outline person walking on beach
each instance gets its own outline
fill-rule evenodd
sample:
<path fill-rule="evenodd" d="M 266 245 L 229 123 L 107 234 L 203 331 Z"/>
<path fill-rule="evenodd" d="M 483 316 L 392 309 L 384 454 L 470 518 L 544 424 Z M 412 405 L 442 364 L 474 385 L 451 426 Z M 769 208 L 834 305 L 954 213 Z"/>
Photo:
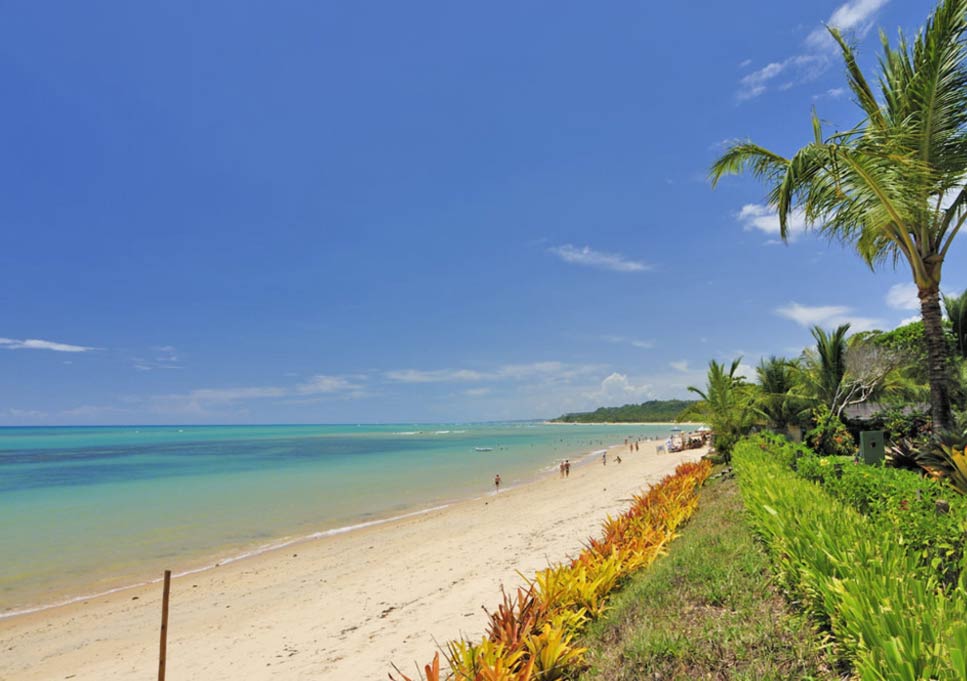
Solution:
<path fill-rule="evenodd" d="M 602 454 L 602 462 L 603 466 L 606 466 L 607 464 L 607 454 L 606 452 Z"/>
<path fill-rule="evenodd" d="M 622 460 L 620 456 L 621 455 L 616 456 L 616 461 L 619 465 L 622 461 Z"/>
<path fill-rule="evenodd" d="M 565 476 L 565 463 L 562 459 L 559 466 L 560 477 L 563 479 Z"/>
<path fill-rule="evenodd" d="M 570 464 L 568 459 L 566 459 L 564 463 L 564 469 L 565 477 L 567 478 L 569 477 L 570 469 Z"/>
<path fill-rule="evenodd" d="M 497 493 L 499 490 L 501 482 L 501 477 L 499 473 L 495 476 L 494 482 Z"/>

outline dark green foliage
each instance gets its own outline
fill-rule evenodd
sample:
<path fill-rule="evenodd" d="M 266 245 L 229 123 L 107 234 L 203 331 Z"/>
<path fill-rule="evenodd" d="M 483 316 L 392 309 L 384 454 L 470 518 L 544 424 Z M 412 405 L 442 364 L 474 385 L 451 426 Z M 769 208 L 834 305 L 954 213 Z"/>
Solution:
<path fill-rule="evenodd" d="M 684 400 L 652 400 L 637 404 L 629 404 L 619 407 L 602 407 L 592 412 L 567 413 L 553 421 L 557 422 L 580 423 L 617 422 L 675 422 L 683 411 L 693 405 L 696 401 Z"/>
<path fill-rule="evenodd" d="M 900 407 L 894 407 L 883 410 L 878 416 L 878 425 L 882 426 L 887 440 L 896 442 L 902 439 L 907 438 L 917 441 L 925 441 L 929 437 L 930 427 L 930 415 L 925 411 L 913 410 Z"/>
<path fill-rule="evenodd" d="M 805 434 L 805 439 L 811 446 L 822 454 L 834 456 L 852 456 L 856 451 L 856 446 L 852 436 L 847 429 L 845 425 L 824 403 L 812 411 L 812 418 L 815 426 Z"/>
<path fill-rule="evenodd" d="M 755 412 L 767 421 L 769 427 L 782 433 L 789 425 L 798 423 L 805 408 L 806 401 L 795 393 L 797 383 L 796 364 L 788 359 L 772 356 L 767 359 L 763 358 L 756 369 L 758 384 Z"/>
<path fill-rule="evenodd" d="M 734 478 L 706 483 L 697 511 L 680 538 L 671 545 L 669 555 L 634 576 L 613 599 L 609 611 L 591 627 L 581 645 L 589 647 L 589 669 L 581 678 L 587 681 L 627 681 L 643 679 L 686 680 L 714 678 L 773 680 L 838 678 L 820 654 L 820 644 L 803 618 L 795 615 L 770 583 L 768 559 L 742 516 L 742 504 Z"/>
<path fill-rule="evenodd" d="M 803 477 L 820 484 L 827 493 L 871 519 L 878 526 L 891 530 L 896 541 L 917 557 L 924 574 L 939 574 L 947 584 L 954 583 L 959 573 L 964 550 L 964 534 L 967 529 L 967 499 L 957 494 L 946 484 L 913 471 L 854 463 L 850 457 L 821 457 L 800 446 L 794 446 L 780 439 L 759 437 L 754 442 L 761 444 Z M 949 513 L 937 513 L 938 500 L 947 501 Z"/>
<path fill-rule="evenodd" d="M 943 302 L 949 319 L 953 340 L 954 347 L 958 357 L 967 360 L 967 289 L 959 295 L 943 296 Z"/>

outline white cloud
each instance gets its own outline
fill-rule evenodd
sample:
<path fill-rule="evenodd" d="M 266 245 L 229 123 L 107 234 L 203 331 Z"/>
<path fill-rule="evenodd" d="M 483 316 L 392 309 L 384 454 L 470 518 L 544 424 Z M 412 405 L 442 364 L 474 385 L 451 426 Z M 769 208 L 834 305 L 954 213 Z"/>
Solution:
<path fill-rule="evenodd" d="M 825 328 L 834 327 L 847 323 L 851 324 L 851 332 L 857 332 L 871 330 L 882 325 L 882 320 L 878 319 L 858 316 L 852 314 L 852 308 L 845 306 L 807 306 L 792 302 L 776 309 L 776 314 L 791 320 L 804 327 L 811 327 L 817 325 Z"/>
<path fill-rule="evenodd" d="M 684 360 L 680 360 L 678 361 L 670 362 L 669 365 L 674 369 L 681 372 L 689 372 L 689 365 L 688 361 Z"/>
<path fill-rule="evenodd" d="M 314 376 L 307 381 L 296 386 L 295 392 L 302 395 L 328 394 L 340 392 L 350 392 L 359 390 L 361 386 L 357 385 L 342 377 L 324 375 L 320 374 Z"/>
<path fill-rule="evenodd" d="M 646 271 L 652 269 L 651 265 L 641 262 L 627 259 L 624 255 L 596 251 L 587 246 L 579 248 L 569 244 L 549 248 L 548 251 L 568 263 L 608 270 L 618 272 L 633 272 Z"/>
<path fill-rule="evenodd" d="M 385 373 L 386 378 L 393 382 L 408 383 L 482 382 L 487 381 L 514 380 L 518 381 L 533 378 L 539 378 L 543 380 L 566 380 L 586 374 L 599 368 L 599 365 L 571 365 L 556 361 L 542 361 L 525 364 L 506 364 L 489 371 L 469 369 L 445 369 L 429 370 L 411 369 L 393 370 Z"/>
<path fill-rule="evenodd" d="M 75 353 L 86 352 L 94 350 L 97 348 L 37 339 L 28 339 L 22 340 L 6 338 L 0 338 L 0 348 L 10 350 L 25 349 Z"/>
<path fill-rule="evenodd" d="M 235 403 L 253 400 L 288 398 L 300 398 L 292 403 L 307 403 L 316 401 L 323 396 L 328 395 L 354 399 L 367 396 L 364 386 L 347 378 L 320 374 L 313 376 L 304 382 L 291 386 L 247 386 L 216 388 L 198 388 L 182 394 L 157 395 L 146 399 L 151 410 L 161 413 L 177 413 L 206 414 L 210 408 L 222 409 Z"/>
<path fill-rule="evenodd" d="M 403 369 L 386 372 L 386 377 L 393 381 L 403 383 L 429 383 L 484 380 L 485 375 L 477 371 L 462 369 L 450 370 L 452 369 L 432 370 Z"/>
<path fill-rule="evenodd" d="M 655 346 L 655 340 L 646 340 L 614 335 L 605 335 L 600 338 L 608 343 L 621 344 L 627 344 L 640 349 L 653 349 Z"/>
<path fill-rule="evenodd" d="M 908 324 L 921 321 L 922 317 L 918 314 L 913 316 L 905 318 L 900 321 L 895 328 L 899 328 Z"/>
<path fill-rule="evenodd" d="M 746 75 L 740 79 L 736 98 L 740 101 L 749 100 L 764 94 L 781 75 L 783 80 L 779 87 L 780 90 L 786 90 L 796 85 L 816 80 L 826 71 L 833 62 L 838 47 L 823 25 L 809 33 L 805 40 L 805 49 L 799 53 L 779 61 L 774 61 L 761 68 Z M 872 27 L 876 13 L 888 0 L 848 0 L 833 11 L 826 24 L 846 32 L 851 32 L 862 40 Z M 826 95 L 833 97 L 839 96 L 843 93 L 829 90 Z"/>
<path fill-rule="evenodd" d="M 917 286 L 913 283 L 900 283 L 892 286 L 887 293 L 885 300 L 887 305 L 893 309 L 902 310 L 920 310 L 920 304 Z"/>
<path fill-rule="evenodd" d="M 739 81 L 740 89 L 736 97 L 741 101 L 751 99 L 763 94 L 766 90 L 769 82 L 784 72 L 789 64 L 788 60 L 783 62 L 772 62 L 763 67 L 744 76 Z"/>
<path fill-rule="evenodd" d="M 872 27 L 875 14 L 886 4 L 888 0 L 850 0 L 836 8 L 825 24 L 844 32 L 853 32 L 857 38 L 861 39 L 867 35 Z M 838 48 L 825 26 L 815 28 L 806 39 L 807 45 L 818 50 L 834 50 Z"/>
<path fill-rule="evenodd" d="M 820 94 L 813 95 L 812 100 L 830 99 L 837 99 L 843 96 L 847 92 L 846 88 L 839 87 L 837 88 L 831 88 Z"/>
<path fill-rule="evenodd" d="M 643 399 L 652 396 L 651 386 L 647 384 L 634 385 L 625 374 L 614 372 L 602 380 L 598 389 L 591 393 L 587 397 L 601 404 L 622 404 Z"/>
<path fill-rule="evenodd" d="M 779 214 L 769 206 L 761 204 L 744 204 L 737 215 L 738 220 L 746 231 L 755 229 L 770 235 L 778 236 L 780 232 Z M 796 208 L 790 214 L 787 221 L 787 237 L 792 242 L 808 229 L 803 209 Z"/>
<path fill-rule="evenodd" d="M 492 389 L 488 387 L 480 387 L 478 388 L 473 388 L 465 390 L 464 393 L 466 396 L 473 397 L 479 397 L 487 395 L 491 393 Z"/>

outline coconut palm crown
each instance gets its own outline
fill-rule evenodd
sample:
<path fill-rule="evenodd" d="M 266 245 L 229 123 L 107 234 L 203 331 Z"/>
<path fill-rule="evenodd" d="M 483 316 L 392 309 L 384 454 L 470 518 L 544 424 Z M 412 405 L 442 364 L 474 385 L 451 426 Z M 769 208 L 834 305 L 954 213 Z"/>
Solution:
<path fill-rule="evenodd" d="M 710 169 L 713 187 L 722 176 L 749 171 L 769 187 L 768 201 L 778 213 L 783 240 L 787 237 L 789 218 L 795 209 L 801 210 L 807 225 L 834 239 L 850 244 L 872 269 L 886 262 L 908 264 L 919 293 L 928 357 L 932 413 L 935 425 L 945 429 L 952 426 L 949 375 L 949 351 L 944 339 L 940 303 L 940 287 L 943 264 L 951 245 L 967 217 L 967 0 L 943 0 L 911 42 L 901 33 L 895 47 L 884 35 L 879 67 L 879 98 L 858 66 L 854 49 L 835 28 L 828 29 L 843 53 L 850 90 L 864 117 L 854 129 L 827 135 L 814 111 L 812 118 L 813 140 L 788 158 L 750 142 L 734 143 Z"/>

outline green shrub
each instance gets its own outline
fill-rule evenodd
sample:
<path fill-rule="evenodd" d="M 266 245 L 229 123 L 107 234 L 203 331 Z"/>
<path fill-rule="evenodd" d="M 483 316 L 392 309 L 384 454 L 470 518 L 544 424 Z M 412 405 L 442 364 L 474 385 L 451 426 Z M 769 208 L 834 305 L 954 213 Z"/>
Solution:
<path fill-rule="evenodd" d="M 948 592 L 940 588 L 938 579 L 922 571 L 919 557 L 897 542 L 893 525 L 873 521 L 789 469 L 768 441 L 747 439 L 736 447 L 733 460 L 751 522 L 770 552 L 780 585 L 830 635 L 834 653 L 852 666 L 856 679 L 873 680 L 967 679 L 967 631 L 967 585 L 962 577 Z M 864 497 L 862 480 L 848 484 L 858 497 Z M 842 466 L 843 478 L 850 466 Z"/>
<path fill-rule="evenodd" d="M 945 584 L 953 584 L 959 575 L 967 530 L 967 499 L 955 493 L 944 483 L 907 470 L 855 463 L 849 457 L 820 457 L 801 445 L 794 445 L 780 439 L 760 437 L 751 440 L 761 450 L 769 451 L 773 459 L 791 468 L 804 478 L 820 484 L 828 494 L 867 517 L 876 524 L 892 531 L 895 542 L 917 557 L 920 570 L 927 574 L 938 574 Z M 943 500 L 949 508 L 949 513 L 938 513 L 937 502 Z"/>
<path fill-rule="evenodd" d="M 845 425 L 838 416 L 832 413 L 826 405 L 821 405 L 813 410 L 812 417 L 815 424 L 814 428 L 808 431 L 805 436 L 806 441 L 817 451 L 823 454 L 838 456 L 852 456 L 856 451 L 855 441 Z"/>

